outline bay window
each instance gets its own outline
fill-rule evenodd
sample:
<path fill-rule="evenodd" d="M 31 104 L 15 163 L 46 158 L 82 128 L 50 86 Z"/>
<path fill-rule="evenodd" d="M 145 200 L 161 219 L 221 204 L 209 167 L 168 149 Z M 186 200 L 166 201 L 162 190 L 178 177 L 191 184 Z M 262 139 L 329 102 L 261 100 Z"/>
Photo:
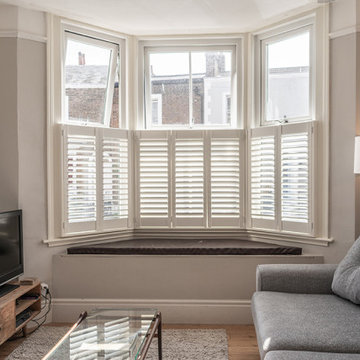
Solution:
<path fill-rule="evenodd" d="M 132 232 L 142 229 L 153 231 L 191 231 L 235 231 L 243 237 L 256 238 L 257 234 L 275 236 L 314 239 L 327 235 L 327 165 L 326 69 L 322 70 L 326 55 L 323 39 L 324 25 L 319 14 L 312 13 L 298 20 L 250 35 L 248 39 L 229 37 L 169 40 L 138 40 L 137 122 L 135 116 L 127 121 L 126 100 L 132 100 L 135 94 L 126 94 L 125 89 L 133 89 L 124 83 L 131 69 L 126 69 L 125 39 L 66 24 L 61 27 L 62 51 L 58 65 L 61 75 L 61 96 L 55 107 L 61 115 L 53 125 L 54 144 L 62 151 L 53 155 L 56 163 L 61 165 L 53 169 L 55 192 L 54 218 L 61 214 L 61 229 L 57 228 L 54 235 L 60 237 L 88 236 L 113 232 L 117 234 L 126 229 Z M 245 57 L 249 71 L 244 71 Z"/>

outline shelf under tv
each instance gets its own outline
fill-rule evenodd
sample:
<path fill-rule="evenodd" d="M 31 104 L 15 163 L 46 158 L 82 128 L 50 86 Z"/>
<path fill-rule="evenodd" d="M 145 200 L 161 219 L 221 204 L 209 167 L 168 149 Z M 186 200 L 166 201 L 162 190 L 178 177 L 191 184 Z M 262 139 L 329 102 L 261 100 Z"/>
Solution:
<path fill-rule="evenodd" d="M 20 330 L 23 330 L 24 337 L 26 334 L 26 328 L 28 323 L 40 313 L 41 309 L 41 287 L 40 283 L 37 279 L 32 285 L 20 285 L 14 290 L 0 298 L 0 345 L 13 335 Z M 17 326 L 16 325 L 16 316 L 27 310 L 28 308 L 31 312 L 30 316 Z"/>

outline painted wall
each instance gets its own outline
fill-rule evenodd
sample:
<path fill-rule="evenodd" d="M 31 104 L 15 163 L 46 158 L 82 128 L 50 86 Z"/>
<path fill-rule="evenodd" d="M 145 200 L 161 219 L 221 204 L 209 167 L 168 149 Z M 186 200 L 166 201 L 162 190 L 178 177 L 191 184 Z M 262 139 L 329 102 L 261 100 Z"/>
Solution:
<path fill-rule="evenodd" d="M 43 40 L 46 27 L 46 18 L 44 13 L 37 12 L 10 6 L 1 6 L 0 15 L 0 106 L 1 110 L 0 123 L 0 210 L 15 209 L 19 208 L 23 209 L 24 259 L 25 275 L 39 277 L 42 281 L 51 282 L 52 264 L 52 254 L 62 252 L 63 248 L 50 249 L 41 242 L 47 238 L 46 175 L 46 44 Z M 29 35 L 36 40 L 23 39 Z M 24 32 L 19 36 L 18 31 Z"/>
<path fill-rule="evenodd" d="M 47 189 L 46 178 L 46 44 L 42 42 L 21 39 L 17 39 L 18 79 L 18 96 L 17 100 L 18 110 L 18 141 L 19 159 L 18 163 L 19 181 L 18 187 L 19 207 L 23 209 L 24 251 L 25 273 L 30 276 L 35 276 L 48 283 L 51 283 L 52 263 L 52 255 L 64 250 L 60 248 L 50 249 L 41 242 L 47 238 L 47 214 L 46 193 Z"/>
<path fill-rule="evenodd" d="M 17 118 L 17 44 L 16 39 L 5 38 L 0 38 L 0 80 L 0 107 L 1 111 L 0 120 L 0 210 L 12 210 L 17 208 L 18 198 L 18 183 L 19 179 L 18 168 L 18 140 L 17 133 L 18 129 Z"/>

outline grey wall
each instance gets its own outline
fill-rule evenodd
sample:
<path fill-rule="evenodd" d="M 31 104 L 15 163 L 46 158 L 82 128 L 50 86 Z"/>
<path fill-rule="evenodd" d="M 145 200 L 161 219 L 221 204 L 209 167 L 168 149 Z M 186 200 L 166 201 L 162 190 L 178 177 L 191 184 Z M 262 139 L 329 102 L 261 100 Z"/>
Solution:
<path fill-rule="evenodd" d="M 0 120 L 0 210 L 23 209 L 24 259 L 25 275 L 39 277 L 42 281 L 51 282 L 52 262 L 52 255 L 61 252 L 63 248 L 50 249 L 41 242 L 47 238 L 46 209 L 46 43 L 14 38 L 0 38 L 0 107 L 1 111 Z"/>
<path fill-rule="evenodd" d="M 18 141 L 17 132 L 18 130 L 17 117 L 17 41 L 13 38 L 0 38 L 0 93 L 0 188 L 0 210 L 11 210 L 17 208 L 18 200 L 18 183 L 19 179 L 18 168 Z"/>
<path fill-rule="evenodd" d="M 18 207 L 23 209 L 24 251 L 25 273 L 30 276 L 35 276 L 46 282 L 51 282 L 52 254 L 62 251 L 62 248 L 49 249 L 42 241 L 47 238 L 47 213 L 46 194 L 47 190 L 46 177 L 46 49 L 45 43 L 21 39 L 17 39 L 17 58 L 18 66 L 17 70 L 18 94 L 17 100 L 18 116 L 18 148 L 19 154 L 18 171 L 19 175 L 18 192 Z"/>

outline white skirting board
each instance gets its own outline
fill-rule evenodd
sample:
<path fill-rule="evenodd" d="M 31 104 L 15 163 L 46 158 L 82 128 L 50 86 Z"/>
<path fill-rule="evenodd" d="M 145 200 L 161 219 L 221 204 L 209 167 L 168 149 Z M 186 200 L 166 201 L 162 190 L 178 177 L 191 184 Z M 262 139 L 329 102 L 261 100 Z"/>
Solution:
<path fill-rule="evenodd" d="M 130 299 L 77 299 L 55 298 L 52 303 L 53 304 L 52 319 L 53 322 L 75 322 L 82 311 L 89 311 L 96 308 L 154 308 L 161 311 L 164 323 L 169 324 L 252 324 L 251 307 L 251 300 L 245 300 L 164 300 L 150 299 L 146 300 Z"/>

